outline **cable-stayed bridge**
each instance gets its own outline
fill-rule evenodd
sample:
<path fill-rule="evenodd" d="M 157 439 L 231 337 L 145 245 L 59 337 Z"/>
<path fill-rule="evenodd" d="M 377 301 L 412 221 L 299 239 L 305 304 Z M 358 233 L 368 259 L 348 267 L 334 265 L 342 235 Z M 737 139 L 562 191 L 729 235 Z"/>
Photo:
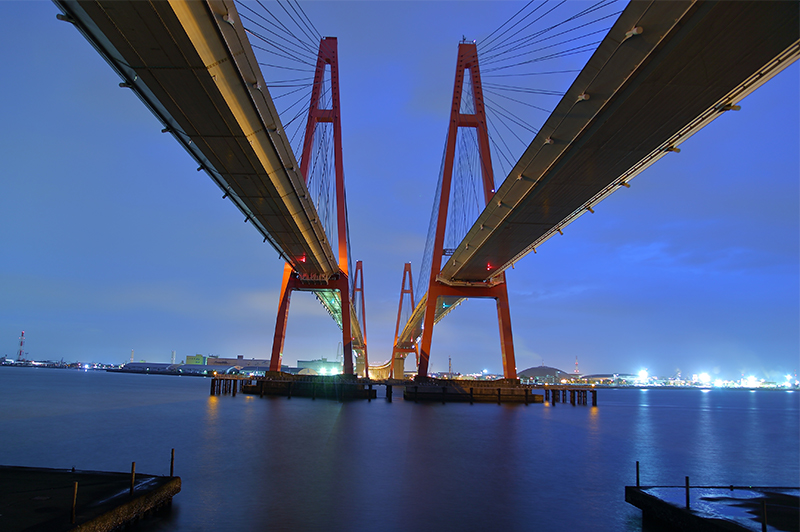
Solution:
<path fill-rule="evenodd" d="M 667 153 L 679 151 L 678 145 L 722 113 L 735 109 L 738 102 L 798 58 L 800 52 L 798 3 L 724 2 L 630 2 L 496 192 L 486 193 L 486 207 L 455 249 L 450 250 L 445 264 L 439 268 L 443 256 L 441 243 L 432 246 L 430 277 L 417 280 L 429 288 L 419 299 L 407 323 L 395 341 L 395 360 L 419 349 L 419 375 L 426 375 L 433 326 L 466 297 L 495 297 L 489 290 L 505 283 L 501 273 L 584 214 L 593 212 L 598 203 Z M 505 378 L 516 378 L 511 339 L 500 317 Z M 461 98 L 462 57 L 460 53 L 453 99 Z M 450 127 L 482 127 L 465 119 L 471 115 L 451 119 Z M 481 87 L 473 74 L 472 98 L 481 99 Z M 471 67 L 479 70 L 477 53 Z"/>
<path fill-rule="evenodd" d="M 484 209 L 461 239 L 450 248 L 434 238 L 425 260 L 430 266 L 417 281 L 423 292 L 403 330 L 398 332 L 391 360 L 372 373 L 383 377 L 422 341 L 418 374 L 426 376 L 433 325 L 466 297 L 490 297 L 498 300 L 505 376 L 516 377 L 503 271 L 564 228 L 662 156 L 675 151 L 683 141 L 798 57 L 797 3 L 722 2 L 635 2 L 627 6 L 501 185 L 496 188 L 480 112 L 483 102 L 480 68 L 484 58 L 480 46 L 465 42 L 460 47 L 451 118 L 454 144 L 463 129 L 476 129 Z M 336 230 L 326 229 L 310 181 L 314 156 L 304 153 L 314 142 L 306 139 L 299 163 L 276 109 L 233 1 L 171 2 L 113 2 L 56 0 L 66 19 L 75 24 L 142 100 L 205 171 L 287 263 L 273 350 L 273 369 L 279 368 L 289 295 L 293 289 L 314 291 L 343 330 L 345 373 L 353 373 L 352 351 L 356 354 L 356 371 L 363 375 L 368 367 L 362 301 L 360 318 L 355 303 L 357 269 L 351 268 L 343 182 L 340 139 L 336 155 Z M 338 106 L 318 93 L 309 111 L 306 129 L 338 122 Z M 317 72 L 332 88 L 321 91 L 332 96 L 334 92 L 335 40 L 320 39 Z M 434 219 L 447 218 L 450 193 L 440 183 Z"/>
<path fill-rule="evenodd" d="M 356 354 L 362 368 L 366 368 L 366 344 L 355 305 L 350 305 L 349 256 L 337 96 L 332 108 L 321 109 L 320 91 L 308 121 L 311 148 L 317 123 L 333 123 L 339 150 L 336 162 L 338 226 L 332 237 L 338 237 L 336 252 L 308 188 L 309 164 L 315 158 L 309 149 L 300 165 L 292 150 L 233 2 L 120 2 L 56 0 L 64 20 L 75 25 L 124 80 L 119 85 L 131 89 L 164 125 L 163 132 L 171 134 L 198 162 L 198 171 L 206 172 L 264 238 L 288 264 L 281 299 L 282 316 L 276 328 L 277 353 L 273 348 L 272 369 L 279 370 L 289 295 L 293 289 L 313 291 L 343 331 L 345 373 L 353 373 L 351 351 Z M 329 70 L 336 53 L 336 39 L 321 39 L 319 71 Z M 316 86 L 323 87 L 322 72 Z"/>

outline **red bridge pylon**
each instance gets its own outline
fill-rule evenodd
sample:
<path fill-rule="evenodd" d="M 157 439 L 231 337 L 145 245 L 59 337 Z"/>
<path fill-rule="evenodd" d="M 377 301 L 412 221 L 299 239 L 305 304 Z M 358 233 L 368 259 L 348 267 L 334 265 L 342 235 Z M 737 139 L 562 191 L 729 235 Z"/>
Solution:
<path fill-rule="evenodd" d="M 463 298 L 492 298 L 496 300 L 504 374 L 507 379 L 517 379 L 509 306 L 505 276 L 503 272 L 484 283 L 465 283 L 457 285 L 448 285 L 438 279 L 441 269 L 445 233 L 458 128 L 467 127 L 476 128 L 480 154 L 482 179 L 485 202 L 489 203 L 494 193 L 494 183 L 477 49 L 475 43 L 460 43 L 459 48 L 441 189 L 429 284 L 419 357 L 418 377 L 427 377 L 437 299 L 444 296 L 455 296 Z M 461 107 L 466 71 L 470 72 L 475 114 L 462 114 Z"/>
<path fill-rule="evenodd" d="M 351 311 L 352 295 L 350 291 L 348 265 L 348 238 L 342 152 L 338 66 L 337 39 L 333 37 L 324 37 L 320 42 L 300 167 L 304 180 L 308 183 L 314 135 L 318 123 L 333 123 L 333 140 L 338 243 L 338 272 L 328 279 L 306 279 L 293 269 L 289 264 L 285 264 L 269 371 L 280 371 L 290 299 L 292 291 L 304 291 L 315 292 L 320 300 L 332 302 L 334 292 L 338 291 L 341 305 L 341 322 L 343 341 L 343 374 L 354 374 L 353 353 L 354 349 L 351 325 Z M 330 109 L 322 108 L 323 85 L 326 66 L 329 66 L 332 104 Z M 363 346 L 355 346 L 356 353 L 361 352 L 363 359 L 363 367 L 367 368 L 365 342 Z M 361 293 L 363 299 L 363 279 Z"/>
<path fill-rule="evenodd" d="M 397 320 L 392 353 L 392 363 L 390 375 L 391 378 L 402 379 L 404 375 L 405 360 L 409 353 L 415 353 L 416 357 L 416 364 L 419 365 L 419 353 L 416 340 L 412 339 L 407 343 L 399 344 L 398 339 L 400 332 L 404 298 L 405 294 L 410 296 L 410 309 L 412 313 L 416 306 L 414 298 L 411 263 L 405 263 L 404 267 L 399 304 L 398 309 Z"/>

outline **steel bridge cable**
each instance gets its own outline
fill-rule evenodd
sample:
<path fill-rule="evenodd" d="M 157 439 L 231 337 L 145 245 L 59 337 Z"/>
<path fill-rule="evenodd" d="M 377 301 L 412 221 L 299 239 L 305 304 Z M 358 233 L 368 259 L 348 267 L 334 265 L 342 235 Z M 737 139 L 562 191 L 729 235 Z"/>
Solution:
<path fill-rule="evenodd" d="M 552 48 L 571 42 L 583 39 L 599 33 L 606 34 L 610 28 L 603 28 L 587 33 L 557 43 L 553 43 L 543 47 L 538 48 L 500 59 L 493 60 L 490 58 L 485 61 L 485 64 L 489 64 L 512 60 L 521 57 Z M 544 42 L 543 41 L 536 41 L 536 43 Z M 531 45 L 536 44 L 531 42 Z M 498 57 L 497 55 L 492 57 Z"/>
<path fill-rule="evenodd" d="M 550 13 L 551 13 L 566 2 L 566 0 L 562 0 L 561 2 L 537 18 L 532 21 L 502 42 L 491 47 L 492 42 L 485 44 L 488 48 L 480 50 L 483 53 L 489 53 L 497 49 L 507 45 L 510 39 L 514 37 L 532 25 L 541 20 Z M 505 32 L 506 33 L 525 20 L 529 16 L 535 13 L 539 8 L 544 6 L 547 2 L 546 1 L 533 11 L 524 17 Z M 512 41 L 513 45 L 516 41 Z"/>
<path fill-rule="evenodd" d="M 517 118 L 509 111 L 498 104 L 495 103 L 489 107 L 492 107 L 492 112 L 507 119 L 515 124 L 531 133 L 535 136 L 539 131 L 535 128 L 529 126 Z M 527 145 L 527 143 L 513 132 L 513 129 L 512 132 L 517 138 L 521 143 Z M 495 104 L 503 111 L 502 112 L 494 109 Z"/>
<path fill-rule="evenodd" d="M 241 18 L 251 23 L 272 35 L 277 39 L 283 42 L 288 46 L 295 48 L 294 53 L 299 53 L 303 55 L 307 58 L 313 58 L 313 54 L 301 43 L 296 42 L 268 28 L 259 22 L 251 18 L 247 15 L 243 13 L 239 13 Z M 272 38 L 266 36 L 246 28 L 247 31 L 262 40 L 268 42 L 272 42 Z M 266 20 L 262 17 L 259 17 L 263 20 Z M 257 16 L 259 15 L 254 12 Z"/>
<path fill-rule="evenodd" d="M 318 31 L 316 27 L 311 20 L 307 15 L 297 0 L 295 0 L 295 2 L 302 15 L 311 27 L 316 34 L 319 41 L 320 40 L 322 39 L 322 34 Z"/>
<path fill-rule="evenodd" d="M 509 147 L 502 136 L 501 136 L 497 127 L 493 121 L 487 121 L 489 126 L 494 129 L 503 145 L 502 147 L 495 139 L 487 129 L 487 134 L 493 146 L 495 146 L 496 151 L 502 158 L 500 162 L 503 175 L 508 175 L 508 173 L 514 164 L 513 160 L 514 158 Z M 504 163 L 508 165 L 507 171 Z M 503 146 L 505 146 L 505 151 L 503 150 Z"/>
<path fill-rule="evenodd" d="M 510 65 L 497 66 L 485 70 L 485 72 L 492 72 L 529 64 L 551 60 L 593 51 L 601 41 L 597 41 L 595 42 L 589 43 L 561 52 L 554 53 L 543 57 L 520 62 Z"/>
<path fill-rule="evenodd" d="M 251 13 L 265 23 L 275 29 L 275 31 L 270 29 L 263 25 L 254 21 L 253 22 L 273 35 L 277 38 L 297 48 L 306 54 L 314 55 L 313 47 L 307 42 L 300 39 L 286 28 L 281 21 L 270 12 L 260 1 L 259 4 L 276 22 L 274 22 L 244 3 L 240 4 L 244 7 Z M 240 16 L 243 16 L 240 11 Z"/>
<path fill-rule="evenodd" d="M 588 26 L 590 26 L 611 17 L 618 17 L 623 11 L 618 11 L 563 31 L 543 38 L 534 40 L 527 43 L 512 47 L 506 51 L 491 56 L 486 59 L 491 59 L 532 45 L 544 42 Z M 608 32 L 611 26 L 585 34 L 570 40 L 575 40 L 589 36 L 599 32 Z M 525 54 L 521 54 L 507 59 L 510 59 Z M 562 41 L 562 44 L 569 41 Z M 533 52 L 524 52 L 528 54 Z"/>
<path fill-rule="evenodd" d="M 317 40 L 321 40 L 322 36 L 311 23 L 309 26 L 310 20 L 300 6 L 299 2 L 295 0 L 296 7 L 292 5 L 291 0 L 287 0 L 289 5 L 295 13 L 300 19 L 304 26 L 313 34 L 311 38 Z"/>
<path fill-rule="evenodd" d="M 306 31 L 292 16 L 279 0 L 276 0 L 278 5 L 279 5 L 300 30 L 306 37 L 311 43 L 316 39 L 310 35 Z M 290 5 L 291 8 L 291 4 Z"/>
<path fill-rule="evenodd" d="M 289 67 L 260 62 L 257 64 L 260 66 L 280 69 L 296 71 L 301 72 L 308 72 L 312 73 L 315 71 L 312 69 L 305 69 Z"/>
<path fill-rule="evenodd" d="M 529 94 L 533 94 L 545 96 L 563 96 L 564 92 L 544 89 L 529 88 L 510 85 L 503 85 L 491 83 L 488 83 L 484 85 L 490 89 L 499 90 L 503 90 L 511 92 L 519 92 Z"/>
<path fill-rule="evenodd" d="M 508 28 L 502 33 L 493 39 L 489 40 L 490 41 L 485 43 L 480 43 L 480 46 L 484 46 L 489 47 L 499 39 L 501 38 L 519 24 L 520 24 L 527 18 L 535 13 L 541 8 L 547 4 L 547 0 L 545 2 L 539 5 L 530 12 L 523 17 Z M 516 13 L 512 19 L 518 15 L 528 7 L 533 2 L 529 2 L 525 7 Z M 507 42 L 508 38 L 507 38 L 500 44 Z M 511 19 L 508 20 L 501 27 L 508 23 Z M 565 0 L 559 4 L 559 6 L 563 4 Z M 538 17 L 540 18 L 536 20 L 539 20 L 543 17 Z M 489 48 L 490 50 L 493 48 Z"/>
<path fill-rule="evenodd" d="M 275 21 L 280 28 L 287 34 L 293 38 L 306 48 L 312 55 L 316 55 L 315 47 L 308 42 L 301 39 L 295 35 L 292 31 L 287 28 L 285 24 L 262 3 L 261 0 L 257 0 L 257 2 Z"/>
<path fill-rule="evenodd" d="M 553 71 L 539 72 L 534 72 L 511 74 L 496 74 L 482 75 L 482 78 L 491 78 L 510 77 L 529 76 L 550 75 L 554 74 L 577 73 L 582 70 L 576 69 L 572 70 Z"/>
<path fill-rule="evenodd" d="M 543 108 L 530 103 L 515 99 L 494 90 L 489 89 L 485 89 L 484 92 L 485 93 L 491 94 L 514 102 L 523 105 L 545 112 L 549 113 L 552 111 L 549 109 Z"/>
<path fill-rule="evenodd" d="M 251 45 L 254 49 L 258 49 L 276 56 L 295 61 L 312 67 L 315 66 L 308 62 L 293 56 L 287 54 L 283 54 L 266 48 L 257 44 L 251 43 Z"/>
<path fill-rule="evenodd" d="M 618 0 L 600 0 L 599 2 L 568 18 L 558 23 L 537 31 L 531 35 L 490 48 L 482 51 L 484 55 L 500 48 L 517 45 L 538 37 L 545 34 L 562 25 L 587 15 L 612 4 Z M 517 32 L 514 37 L 548 14 L 552 12 L 555 8 L 549 11 L 537 19 L 533 21 Z M 507 53 L 508 50 L 498 53 Z"/>
<path fill-rule="evenodd" d="M 531 4 L 532 4 L 534 0 L 531 0 L 517 12 L 508 19 L 496 29 L 478 43 L 478 46 L 482 45 L 486 40 L 491 38 L 495 33 L 501 29 L 523 11 Z"/>

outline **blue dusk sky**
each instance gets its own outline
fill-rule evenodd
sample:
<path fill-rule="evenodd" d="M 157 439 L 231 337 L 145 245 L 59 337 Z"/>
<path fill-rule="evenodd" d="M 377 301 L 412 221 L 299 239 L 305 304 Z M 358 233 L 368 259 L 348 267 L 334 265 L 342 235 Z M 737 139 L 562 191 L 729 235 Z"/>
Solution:
<path fill-rule="evenodd" d="M 192 354 L 269 358 L 283 264 L 277 255 L 176 142 L 131 91 L 118 88 L 119 78 L 72 25 L 55 20 L 58 9 L 48 1 L 2 2 L 0 42 L 4 55 L 0 141 L 3 192 L 0 196 L 0 354 L 15 358 L 20 331 L 25 330 L 29 359 L 119 363 L 129 359 L 168 362 L 174 349 L 179 361 Z M 566 229 L 506 272 L 518 370 L 543 364 L 572 372 L 578 357 L 581 373 L 635 373 L 644 368 L 656 376 L 700 374 L 733 380 L 744 375 L 780 380 L 800 367 L 800 230 L 800 71 L 795 63 L 741 102 L 742 111 L 726 113 L 681 145 L 681 153 L 668 155 Z M 389 359 L 405 262 L 412 262 L 415 277 L 422 257 L 446 130 L 458 42 L 464 37 L 482 40 L 526 4 L 519 2 L 316 2 L 301 4 L 322 34 L 339 37 L 344 159 L 353 258 L 364 262 L 369 358 L 374 364 Z M 503 373 L 494 302 L 470 299 L 435 327 L 430 370 L 445 371 L 450 355 L 454 371 Z M 297 293 L 292 298 L 283 363 L 336 355 L 341 333 L 311 294 Z M 559 97 L 524 95 L 550 110 Z M 546 113 L 524 118 L 539 127 Z M 565 61 L 587 61 L 589 53 Z"/>

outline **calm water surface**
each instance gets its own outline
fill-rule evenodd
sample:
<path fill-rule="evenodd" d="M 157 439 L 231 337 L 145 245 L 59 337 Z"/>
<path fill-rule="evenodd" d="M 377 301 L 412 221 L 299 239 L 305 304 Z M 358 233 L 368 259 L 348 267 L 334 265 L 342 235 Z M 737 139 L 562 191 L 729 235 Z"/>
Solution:
<path fill-rule="evenodd" d="M 640 511 L 624 502 L 624 486 L 635 484 L 635 460 L 641 461 L 641 483 L 682 485 L 687 474 L 693 484 L 797 486 L 800 482 L 800 393 L 728 390 L 600 390 L 597 408 L 568 405 L 424 404 L 405 403 L 397 388 L 394 402 L 336 402 L 303 398 L 209 397 L 209 381 L 201 378 L 26 368 L 0 368 L 0 464 L 128 472 L 133 460 L 139 473 L 169 474 L 170 448 L 176 448 L 176 472 L 184 483 L 170 513 L 144 521 L 139 530 L 437 530 L 642 530 Z"/>

